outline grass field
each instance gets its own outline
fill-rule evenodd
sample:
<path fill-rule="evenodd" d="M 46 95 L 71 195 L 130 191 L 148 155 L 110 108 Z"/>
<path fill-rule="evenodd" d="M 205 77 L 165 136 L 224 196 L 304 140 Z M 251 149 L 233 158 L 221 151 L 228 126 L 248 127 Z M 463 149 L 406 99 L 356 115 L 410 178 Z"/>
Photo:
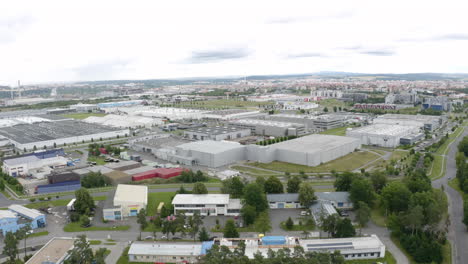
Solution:
<path fill-rule="evenodd" d="M 307 173 L 329 172 L 333 170 L 338 172 L 345 171 L 351 171 L 356 169 L 372 161 L 376 160 L 379 156 L 373 153 L 365 151 L 361 151 L 357 152 L 354 152 L 342 157 L 324 164 L 314 167 L 283 162 L 276 161 L 269 163 L 263 163 L 255 162 L 249 163 L 250 166 L 277 171 L 283 172 L 296 173 L 303 171 Z"/>
<path fill-rule="evenodd" d="M 131 228 L 129 227 L 131 226 L 126 225 L 111 227 L 105 227 L 93 226 L 86 228 L 81 227 L 79 222 L 71 222 L 73 223 L 69 223 L 62 229 L 66 232 L 77 232 L 96 231 L 125 231 Z"/>
<path fill-rule="evenodd" d="M 99 245 L 103 242 L 100 240 L 89 240 L 89 244 L 92 245 Z"/>
<path fill-rule="evenodd" d="M 175 194 L 175 192 L 159 192 L 155 193 L 149 193 L 148 196 L 147 215 L 149 216 L 153 216 L 155 215 L 160 202 L 164 202 L 166 205 L 171 203 L 171 199 Z"/>
<path fill-rule="evenodd" d="M 49 232 L 47 231 L 43 231 L 39 232 L 36 232 L 26 236 L 29 238 L 43 236 L 45 236 L 49 234 Z"/>
<path fill-rule="evenodd" d="M 257 169 L 243 166 L 232 166 L 231 168 L 245 173 L 261 175 L 268 175 L 275 174 L 274 172 L 262 170 L 261 169 Z"/>
<path fill-rule="evenodd" d="M 384 214 L 381 212 L 381 208 L 377 206 L 371 210 L 371 220 L 378 226 L 382 227 L 386 227 L 386 222 Z"/>
<path fill-rule="evenodd" d="M 103 113 L 75 113 L 71 114 L 67 114 L 61 115 L 68 118 L 80 119 L 78 120 L 86 119 L 88 117 L 93 116 L 102 117 L 107 115 Z"/>
<path fill-rule="evenodd" d="M 106 164 L 105 159 L 101 157 L 89 156 L 88 157 L 87 161 L 92 162 L 96 162 L 97 165 L 104 165 Z"/>
<path fill-rule="evenodd" d="M 25 206 L 29 208 L 34 209 L 49 207 L 65 206 L 69 203 L 71 199 L 58 199 L 60 200 L 41 201 L 32 203 L 25 205 Z M 92 198 L 96 201 L 100 201 L 105 200 L 108 198 L 105 196 L 95 196 Z"/>
<path fill-rule="evenodd" d="M 344 126 L 346 127 L 341 127 L 330 129 L 319 133 L 321 134 L 328 135 L 345 136 L 346 134 L 346 129 L 350 127 L 348 126 Z"/>

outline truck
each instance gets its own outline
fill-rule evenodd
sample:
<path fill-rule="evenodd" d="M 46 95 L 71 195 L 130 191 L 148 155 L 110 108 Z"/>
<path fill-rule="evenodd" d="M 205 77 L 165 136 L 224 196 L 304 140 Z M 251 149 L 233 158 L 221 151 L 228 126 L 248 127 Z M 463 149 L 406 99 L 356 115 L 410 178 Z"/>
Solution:
<path fill-rule="evenodd" d="M 75 198 L 71 200 L 67 205 L 67 210 L 70 211 L 74 211 L 74 209 L 75 211 L 74 204 L 76 200 Z"/>

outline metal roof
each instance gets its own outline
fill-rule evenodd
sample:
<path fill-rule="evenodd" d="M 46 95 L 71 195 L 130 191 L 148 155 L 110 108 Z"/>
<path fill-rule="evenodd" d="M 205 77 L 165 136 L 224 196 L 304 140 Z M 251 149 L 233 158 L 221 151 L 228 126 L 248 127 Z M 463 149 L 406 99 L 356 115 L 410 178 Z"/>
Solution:
<path fill-rule="evenodd" d="M 229 204 L 229 195 L 227 194 L 177 194 L 174 198 L 172 202 L 172 204 Z"/>
<path fill-rule="evenodd" d="M 322 200 L 340 202 L 344 202 L 348 203 L 352 201 L 350 199 L 349 196 L 349 192 L 316 192 L 315 194 L 318 200 Z"/>
<path fill-rule="evenodd" d="M 345 144 L 353 143 L 360 144 L 360 140 L 356 138 L 340 136 L 329 135 L 313 134 L 314 135 L 305 136 L 290 140 L 285 141 L 271 145 L 269 146 L 272 148 L 300 152 L 310 153 L 321 152 L 326 152 L 342 146 Z"/>
<path fill-rule="evenodd" d="M 38 157 L 34 156 L 26 156 L 24 157 L 14 158 L 12 159 L 4 160 L 4 164 L 8 166 L 14 166 L 16 165 L 29 163 L 36 162 L 40 160 Z"/>
<path fill-rule="evenodd" d="M 35 209 L 31 209 L 17 204 L 13 204 L 8 207 L 9 210 L 17 213 L 24 216 L 32 219 L 36 219 L 37 217 L 44 216 L 42 213 Z"/>
<path fill-rule="evenodd" d="M 236 142 L 220 141 L 206 140 L 202 140 L 204 141 L 198 141 L 179 145 L 176 147 L 185 150 L 189 150 L 202 152 L 207 153 L 219 153 L 231 150 L 242 148 L 246 147 Z"/>
<path fill-rule="evenodd" d="M 286 193 L 282 194 L 267 194 L 267 198 L 268 202 L 295 202 L 299 201 L 299 194 L 297 193 Z"/>
<path fill-rule="evenodd" d="M 0 219 L 7 218 L 16 218 L 17 216 L 14 212 L 7 210 L 0 210 Z"/>
<path fill-rule="evenodd" d="M 202 248 L 202 243 L 184 243 L 180 242 L 176 243 L 166 243 L 142 242 L 133 242 L 127 254 L 132 255 L 148 255 L 171 256 L 197 256 L 201 254 Z"/>

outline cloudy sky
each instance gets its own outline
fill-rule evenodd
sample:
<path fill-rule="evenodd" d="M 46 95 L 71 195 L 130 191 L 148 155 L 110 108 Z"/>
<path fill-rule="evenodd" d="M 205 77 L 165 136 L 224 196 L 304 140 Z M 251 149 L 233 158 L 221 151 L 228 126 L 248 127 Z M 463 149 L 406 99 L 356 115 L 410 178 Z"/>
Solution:
<path fill-rule="evenodd" d="M 338 71 L 380 73 L 430 72 L 468 72 L 468 1 L 421 1 L 417 0 L 367 1 L 350 0 L 304 1 L 268 1 L 254 0 L 246 1 L 162 0 L 106 1 L 100 0 L 58 1 L 38 0 L 26 1 L 17 0 L 0 2 L 0 84 L 13 85 L 19 78 L 24 83 L 54 82 L 84 80 L 172 78 L 183 77 L 302 73 L 321 71 Z"/>

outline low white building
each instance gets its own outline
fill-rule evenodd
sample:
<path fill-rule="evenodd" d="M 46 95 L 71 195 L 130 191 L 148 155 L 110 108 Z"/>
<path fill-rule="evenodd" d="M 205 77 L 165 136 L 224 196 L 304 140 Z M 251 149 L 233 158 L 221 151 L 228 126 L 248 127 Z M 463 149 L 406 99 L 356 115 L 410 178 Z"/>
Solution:
<path fill-rule="evenodd" d="M 211 127 L 202 127 L 186 130 L 184 132 L 184 137 L 188 139 L 195 140 L 215 140 L 215 141 L 236 139 L 252 135 L 251 134 L 251 130 L 247 128 L 242 128 L 234 126 L 215 126 Z"/>
<path fill-rule="evenodd" d="M 184 213 L 186 215 L 192 215 L 196 212 L 199 212 L 203 216 L 216 216 L 220 215 L 233 216 L 238 216 L 242 207 L 240 199 L 231 199 L 228 194 L 177 194 L 174 198 L 172 202 L 174 209 L 174 214 L 180 213 Z"/>
<path fill-rule="evenodd" d="M 400 145 L 400 139 L 408 135 L 413 134 L 417 134 L 421 129 L 417 126 L 406 124 L 408 125 L 382 124 L 375 124 L 367 126 L 353 129 L 348 129 L 345 136 L 359 139 L 363 145 L 372 145 L 376 146 L 394 148 Z"/>
<path fill-rule="evenodd" d="M 189 243 L 185 242 L 173 243 L 169 243 L 157 242 L 159 243 L 137 241 L 137 242 L 132 243 L 128 252 L 129 261 L 132 262 L 166 263 L 197 263 L 202 251 L 202 243 Z"/>
<path fill-rule="evenodd" d="M 103 218 L 106 220 L 122 220 L 126 217 L 132 216 L 136 216 L 141 209 L 146 209 L 148 202 L 148 186 L 119 184 L 117 187 L 112 204 L 105 205 L 103 211 Z"/>
<path fill-rule="evenodd" d="M 41 159 L 36 156 L 32 155 L 33 156 L 28 156 L 4 160 L 2 168 L 3 172 L 11 176 L 16 177 L 21 176 L 25 176 L 29 175 L 35 171 L 38 171 L 44 168 L 62 168 L 66 166 L 68 159 L 64 157 L 60 156 Z M 34 175 L 40 175 L 39 173 Z"/>

